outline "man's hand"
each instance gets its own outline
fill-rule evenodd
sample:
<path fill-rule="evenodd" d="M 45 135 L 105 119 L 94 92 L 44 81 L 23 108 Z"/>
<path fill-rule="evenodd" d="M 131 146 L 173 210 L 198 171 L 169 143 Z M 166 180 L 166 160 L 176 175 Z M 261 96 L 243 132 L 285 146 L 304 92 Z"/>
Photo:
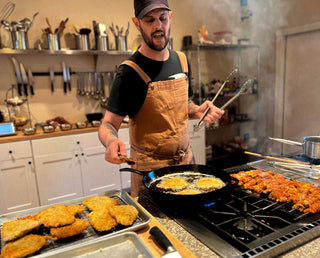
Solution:
<path fill-rule="evenodd" d="M 111 163 L 116 164 L 120 164 L 125 162 L 123 160 L 119 158 L 119 153 L 123 156 L 127 156 L 126 150 L 126 146 L 125 145 L 121 140 L 117 139 L 118 140 L 113 141 L 106 150 L 105 155 L 105 160 Z"/>
<path fill-rule="evenodd" d="M 206 101 L 200 106 L 194 104 L 190 99 L 188 105 L 189 112 L 189 116 L 192 118 L 201 118 L 208 106 L 209 108 L 209 110 L 207 114 L 204 118 L 203 121 L 206 121 L 210 123 L 214 123 L 221 118 L 221 117 L 224 113 L 224 110 L 222 110 L 213 105 L 211 101 Z"/>

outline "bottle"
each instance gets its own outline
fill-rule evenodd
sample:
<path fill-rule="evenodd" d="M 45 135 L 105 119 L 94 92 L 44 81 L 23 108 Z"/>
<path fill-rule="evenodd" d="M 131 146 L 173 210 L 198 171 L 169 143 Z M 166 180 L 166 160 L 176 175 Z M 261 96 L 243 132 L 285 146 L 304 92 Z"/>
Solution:
<path fill-rule="evenodd" d="M 250 40 L 251 29 L 252 17 L 252 11 L 249 9 L 248 4 L 248 0 L 240 0 L 240 4 L 241 20 L 241 35 L 239 40 L 242 41 L 246 41 Z"/>

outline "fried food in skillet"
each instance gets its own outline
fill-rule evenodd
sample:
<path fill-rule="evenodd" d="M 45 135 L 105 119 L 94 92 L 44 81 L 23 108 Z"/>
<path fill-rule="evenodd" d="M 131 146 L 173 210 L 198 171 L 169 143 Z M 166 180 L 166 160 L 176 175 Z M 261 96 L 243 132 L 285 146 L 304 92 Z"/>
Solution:
<path fill-rule="evenodd" d="M 138 211 L 134 206 L 130 205 L 116 205 L 108 208 L 110 215 L 116 219 L 117 223 L 126 226 L 132 225 L 134 221 L 135 221 L 137 217 L 139 212 Z"/>
<path fill-rule="evenodd" d="M 39 212 L 37 216 L 37 219 L 41 221 L 44 225 L 46 227 L 58 227 L 67 225 L 71 224 L 75 221 L 75 217 L 69 212 L 66 205 L 61 204 L 57 204 Z"/>
<path fill-rule="evenodd" d="M 46 244 L 47 240 L 55 240 L 57 239 L 50 236 L 44 236 L 31 234 L 23 237 L 15 241 L 9 243 L 5 245 L 1 252 L 0 258 L 5 258 L 21 258 L 34 253 L 40 249 Z"/>
<path fill-rule="evenodd" d="M 176 191 L 182 190 L 188 187 L 188 182 L 182 178 L 176 177 L 174 178 L 170 178 L 163 181 L 158 184 L 157 187 L 162 188 L 167 190 L 171 190 Z"/>
<path fill-rule="evenodd" d="M 102 208 L 111 206 L 120 204 L 118 203 L 120 202 L 116 199 L 110 197 L 104 196 L 94 196 L 94 197 L 84 200 L 82 204 L 88 208 L 88 209 L 93 211 L 98 210 Z"/>
<path fill-rule="evenodd" d="M 192 189 L 186 189 L 188 190 L 183 190 L 179 192 L 177 192 L 177 194 L 182 195 L 193 195 L 201 193 L 200 191 Z"/>
<path fill-rule="evenodd" d="M 3 241 L 11 241 L 24 236 L 34 230 L 38 229 L 42 223 L 38 221 L 31 219 L 23 219 L 21 220 L 17 219 L 19 220 L 14 220 L 6 222 L 3 223 L 1 231 L 1 236 Z"/>
<path fill-rule="evenodd" d="M 206 191 L 214 189 L 217 189 L 222 187 L 225 186 L 225 183 L 221 180 L 218 178 L 205 178 L 207 177 L 199 179 L 196 183 L 196 186 L 200 188 L 202 190 Z"/>
<path fill-rule="evenodd" d="M 84 210 L 84 208 L 80 205 L 69 205 L 68 204 L 67 209 L 71 215 L 81 214 Z"/>
<path fill-rule="evenodd" d="M 108 207 L 102 207 L 101 209 L 95 210 L 93 211 L 89 214 L 87 216 L 90 221 L 91 225 L 98 231 L 107 231 L 111 229 L 117 225 L 117 223 L 115 219 L 110 215 L 108 211 Z"/>
<path fill-rule="evenodd" d="M 76 219 L 74 223 L 61 227 L 55 228 L 51 228 L 50 231 L 51 236 L 56 237 L 59 239 L 61 238 L 65 238 L 79 234 L 85 230 L 90 226 L 90 224 L 87 220 L 81 219 Z"/>

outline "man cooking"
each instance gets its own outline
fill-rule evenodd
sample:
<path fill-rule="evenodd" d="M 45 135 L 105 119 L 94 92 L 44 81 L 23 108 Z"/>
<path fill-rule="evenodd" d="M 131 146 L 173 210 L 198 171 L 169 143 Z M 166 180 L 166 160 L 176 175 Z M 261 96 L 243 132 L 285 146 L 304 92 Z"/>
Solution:
<path fill-rule="evenodd" d="M 223 116 L 224 111 L 216 107 L 209 101 L 204 102 L 201 106 L 196 105 L 189 99 L 193 94 L 190 67 L 186 57 L 183 53 L 170 50 L 167 47 L 170 36 L 170 31 L 172 16 L 167 0 L 134 0 L 135 17 L 131 19 L 142 36 L 143 42 L 137 51 L 127 60 L 120 65 L 113 83 L 106 112 L 99 130 L 99 139 L 106 148 L 105 158 L 108 162 L 119 164 L 124 162 L 120 156 L 127 156 L 125 144 L 118 137 L 118 131 L 125 116 L 129 115 L 130 154 L 135 163 L 132 167 L 142 171 L 151 171 L 165 166 L 194 163 L 193 155 L 190 145 L 187 124 L 189 118 L 200 118 L 208 106 L 210 109 L 204 120 L 213 123 Z M 139 190 L 143 187 L 141 175 L 131 173 L 131 197 L 137 197 Z"/>

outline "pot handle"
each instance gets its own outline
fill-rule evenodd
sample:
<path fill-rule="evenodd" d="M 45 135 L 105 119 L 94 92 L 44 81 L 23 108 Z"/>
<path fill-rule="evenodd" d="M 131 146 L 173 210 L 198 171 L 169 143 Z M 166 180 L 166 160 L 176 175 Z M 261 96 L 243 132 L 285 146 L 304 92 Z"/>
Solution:
<path fill-rule="evenodd" d="M 122 168 L 118 171 L 123 172 L 131 172 L 144 176 L 148 173 L 150 172 L 148 171 L 141 171 L 128 167 L 124 167 L 126 168 Z"/>
<path fill-rule="evenodd" d="M 278 141 L 279 142 L 292 145 L 301 146 L 304 144 L 302 143 L 293 141 L 284 139 L 278 138 L 269 137 L 270 140 Z"/>

